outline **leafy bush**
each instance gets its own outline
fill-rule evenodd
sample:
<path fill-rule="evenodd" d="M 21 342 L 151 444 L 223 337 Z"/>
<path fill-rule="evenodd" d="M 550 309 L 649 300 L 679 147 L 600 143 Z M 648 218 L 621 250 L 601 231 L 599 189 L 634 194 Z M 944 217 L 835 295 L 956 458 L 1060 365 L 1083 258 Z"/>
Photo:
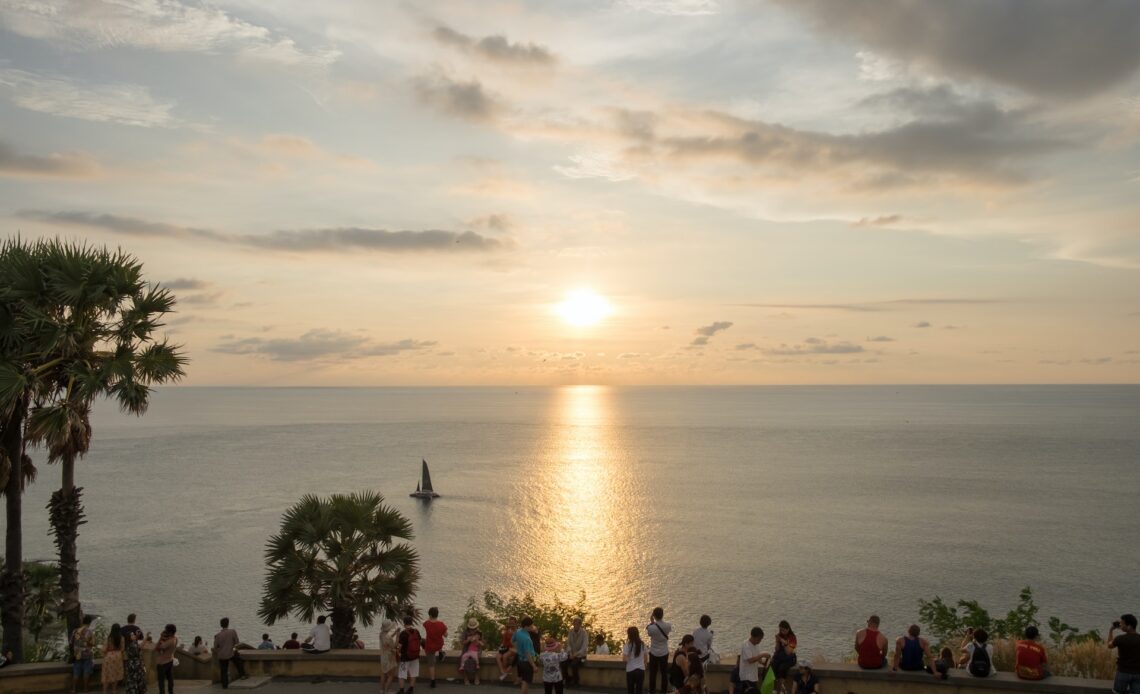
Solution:
<path fill-rule="evenodd" d="M 541 635 L 549 635 L 561 641 L 566 638 L 575 617 L 582 617 L 583 628 L 589 633 L 591 648 L 599 633 L 603 634 L 612 652 L 618 652 L 623 642 L 610 632 L 595 626 L 597 622 L 597 616 L 587 603 L 585 592 L 580 592 L 577 600 L 573 603 L 567 603 L 555 596 L 553 603 L 538 603 L 531 593 L 505 598 L 492 591 L 487 591 L 483 594 L 482 605 L 473 595 L 469 600 L 464 616 L 464 622 L 473 617 L 477 619 L 484 638 L 485 649 L 498 648 L 500 627 L 512 616 L 520 620 L 525 616 L 531 616 Z M 454 631 L 453 648 L 459 649 L 465 625 Z"/>
<path fill-rule="evenodd" d="M 1018 603 L 1002 618 L 995 618 L 975 600 L 959 600 L 953 608 L 939 596 L 929 601 L 919 599 L 919 619 L 926 632 L 941 646 L 957 646 L 968 628 L 981 628 L 986 630 L 993 639 L 1016 639 L 1021 638 L 1027 626 L 1041 626 L 1037 616 L 1039 608 L 1034 602 L 1031 588 L 1027 585 L 1019 593 Z M 1095 629 L 1084 633 L 1055 617 L 1049 617 L 1048 622 L 1048 634 L 1054 646 L 1058 648 L 1071 643 L 1100 642 L 1100 635 Z"/>

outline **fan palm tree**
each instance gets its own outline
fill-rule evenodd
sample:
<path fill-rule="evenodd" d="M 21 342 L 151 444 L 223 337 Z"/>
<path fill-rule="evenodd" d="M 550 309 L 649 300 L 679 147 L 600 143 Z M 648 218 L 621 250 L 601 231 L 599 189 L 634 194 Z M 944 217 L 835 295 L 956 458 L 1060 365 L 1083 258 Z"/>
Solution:
<path fill-rule="evenodd" d="M 176 381 L 184 374 L 185 358 L 178 347 L 154 337 L 163 316 L 173 310 L 174 296 L 166 289 L 148 284 L 143 278 L 141 263 L 130 254 L 55 240 L 38 241 L 34 249 L 37 272 L 25 284 L 22 311 L 28 316 L 22 374 L 14 364 L 8 376 L 22 386 L 30 404 L 25 425 L 26 441 L 45 446 L 49 463 L 61 463 L 62 487 L 52 495 L 49 507 L 53 536 L 58 549 L 63 611 L 70 631 L 78 627 L 81 616 L 79 593 L 77 547 L 78 528 L 84 522 L 80 488 L 75 485 L 75 462 L 89 451 L 91 437 L 90 411 L 93 402 L 100 397 L 113 397 L 123 411 L 142 416 L 147 408 L 152 385 Z"/>
<path fill-rule="evenodd" d="M 267 626 L 291 614 L 302 621 L 311 622 L 318 612 L 330 611 L 332 621 L 331 640 L 333 648 L 351 647 L 354 624 L 359 620 L 366 628 L 380 612 L 392 620 L 410 610 L 419 579 L 418 554 L 407 542 L 395 542 L 414 538 L 411 523 L 375 492 L 359 492 L 349 495 L 335 494 L 325 499 L 308 494 L 284 514 L 280 532 L 269 540 L 265 554 L 269 566 L 258 614 Z"/>

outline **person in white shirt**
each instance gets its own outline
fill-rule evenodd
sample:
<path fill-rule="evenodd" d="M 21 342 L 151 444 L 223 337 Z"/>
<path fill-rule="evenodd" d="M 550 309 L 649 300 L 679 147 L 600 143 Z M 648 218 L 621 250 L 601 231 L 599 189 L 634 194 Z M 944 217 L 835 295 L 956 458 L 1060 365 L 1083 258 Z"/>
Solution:
<path fill-rule="evenodd" d="M 647 634 L 650 640 L 648 688 L 649 694 L 657 694 L 657 686 L 658 674 L 661 679 L 661 694 L 665 694 L 668 688 L 669 658 L 669 635 L 672 628 L 671 624 L 663 620 L 663 607 L 655 607 L 651 614 L 651 620 L 647 628 Z"/>
<path fill-rule="evenodd" d="M 330 629 L 326 622 L 326 616 L 322 615 L 318 617 L 317 622 L 312 628 L 309 635 L 302 646 L 302 650 L 308 653 L 317 654 L 328 652 L 331 647 L 331 634 Z"/>
<path fill-rule="evenodd" d="M 701 615 L 699 622 L 700 626 L 692 632 L 693 640 L 693 646 L 699 655 L 702 662 L 706 662 L 709 657 L 709 653 L 712 648 L 713 636 L 713 631 L 710 627 L 712 622 L 711 618 L 707 615 Z"/>
<path fill-rule="evenodd" d="M 747 694 L 758 691 L 759 675 L 758 671 L 761 666 L 766 665 L 770 658 L 770 654 L 762 651 L 760 645 L 765 633 L 759 626 L 751 628 L 750 638 L 743 643 L 740 651 L 739 673 L 740 687 L 737 694 Z"/>
<path fill-rule="evenodd" d="M 627 694 L 642 694 L 644 682 L 645 668 L 648 658 L 648 650 L 645 646 L 636 627 L 631 626 L 627 630 L 627 641 L 623 648 L 622 656 L 625 664 L 627 687 Z"/>
<path fill-rule="evenodd" d="M 596 645 L 594 651 L 596 655 L 610 655 L 610 650 L 608 645 L 606 642 L 604 633 L 598 633 L 595 641 Z"/>

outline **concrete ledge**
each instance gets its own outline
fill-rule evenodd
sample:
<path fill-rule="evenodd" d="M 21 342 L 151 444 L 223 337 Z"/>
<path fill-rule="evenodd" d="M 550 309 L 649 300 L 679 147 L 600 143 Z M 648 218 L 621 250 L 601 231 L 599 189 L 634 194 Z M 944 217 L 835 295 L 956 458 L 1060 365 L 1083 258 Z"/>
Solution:
<path fill-rule="evenodd" d="M 928 674 L 863 670 L 851 664 L 819 664 L 815 671 L 828 692 L 855 692 L 862 694 L 993 694 L 1017 692 L 1047 694 L 1101 694 L 1112 689 L 1111 681 L 1056 677 L 1037 682 L 1024 681 L 1007 672 L 985 679 L 975 678 L 960 670 L 951 672 L 949 680 L 939 680 Z M 314 656 L 300 651 L 241 649 L 240 653 L 250 676 L 319 680 L 372 680 L 380 677 L 380 652 L 376 650 L 336 650 Z M 0 694 L 10 694 L 65 691 L 70 688 L 71 666 L 65 663 L 37 663 L 0 668 Z M 625 668 L 619 656 L 591 656 L 581 671 L 581 688 L 615 691 L 625 691 Z M 217 681 L 218 669 L 212 657 L 191 655 L 180 650 L 175 674 L 178 679 Z M 711 692 L 727 691 L 731 665 L 721 664 L 706 666 L 706 683 Z M 458 678 L 458 653 L 453 651 L 437 667 L 437 679 Z M 481 658 L 481 679 L 488 684 L 497 683 L 499 674 L 493 656 L 489 654 Z M 153 653 L 145 653 L 149 674 L 153 676 Z M 97 659 L 92 681 L 98 689 L 100 663 Z M 421 680 L 427 678 L 426 659 L 421 659 Z"/>

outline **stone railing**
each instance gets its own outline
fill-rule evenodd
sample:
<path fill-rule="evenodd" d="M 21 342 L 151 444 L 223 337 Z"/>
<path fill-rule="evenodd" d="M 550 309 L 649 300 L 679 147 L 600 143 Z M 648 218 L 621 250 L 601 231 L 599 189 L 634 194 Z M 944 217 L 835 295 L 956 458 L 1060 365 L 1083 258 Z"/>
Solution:
<path fill-rule="evenodd" d="M 952 671 L 949 680 L 942 681 L 926 674 L 863 670 L 848 664 L 820 664 L 815 670 L 827 692 L 867 694 L 1008 694 L 1014 692 L 1048 694 L 1102 694 L 1113 689 L 1110 681 L 1057 677 L 1039 682 L 1020 681 L 1007 672 L 985 679 L 973 678 L 963 671 Z M 240 651 L 249 675 L 304 679 L 343 679 L 380 678 L 380 655 L 378 650 L 338 650 L 319 655 L 311 655 L 295 650 L 250 650 Z M 70 688 L 71 666 L 63 662 L 11 666 L 0 669 L 0 694 L 65 691 Z M 619 656 L 591 656 L 581 671 L 582 688 L 612 691 L 625 691 L 624 665 Z M 179 679 L 218 680 L 218 668 L 211 656 L 192 656 L 180 650 L 175 675 Z M 710 693 L 727 691 L 731 665 L 707 665 L 706 682 Z M 437 668 L 437 679 L 457 678 L 458 653 L 452 652 Z M 499 671 L 491 654 L 481 658 L 481 679 L 486 683 L 497 683 Z M 149 680 L 154 681 L 153 651 L 144 654 Z M 99 670 L 98 661 L 91 681 L 98 686 Z M 421 679 L 426 676 L 426 667 L 421 666 Z"/>

